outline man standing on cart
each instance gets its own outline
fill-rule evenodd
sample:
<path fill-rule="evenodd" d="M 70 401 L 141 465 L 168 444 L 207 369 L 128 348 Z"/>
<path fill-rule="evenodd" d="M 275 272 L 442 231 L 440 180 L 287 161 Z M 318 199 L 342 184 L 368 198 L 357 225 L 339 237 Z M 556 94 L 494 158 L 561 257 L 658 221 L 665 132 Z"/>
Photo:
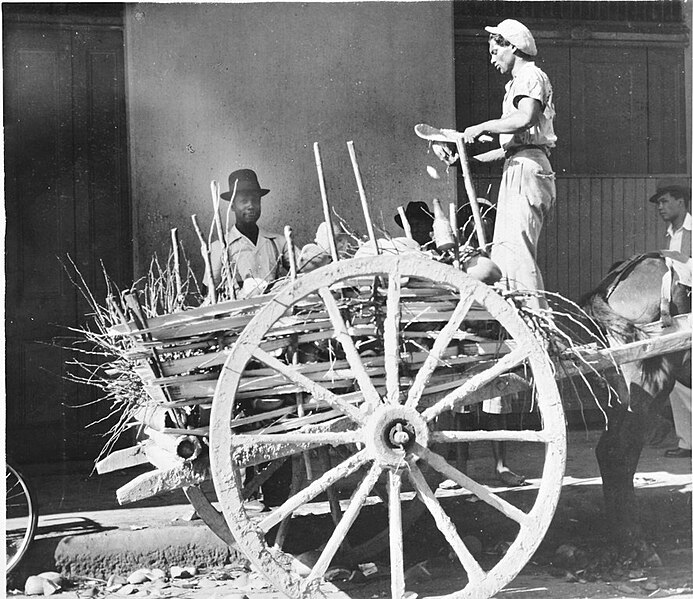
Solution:
<path fill-rule="evenodd" d="M 553 125 L 555 114 L 552 85 L 548 77 L 535 63 L 537 52 L 535 40 L 527 27 L 514 19 L 507 19 L 495 27 L 487 27 L 491 64 L 503 74 L 508 74 L 512 77 L 506 85 L 501 117 L 467 127 L 462 134 L 465 143 L 473 143 L 483 135 L 498 135 L 501 148 L 476 157 L 480 161 L 486 162 L 496 159 L 504 159 L 503 176 L 500 184 L 494 233 L 490 258 L 501 269 L 506 286 L 511 290 L 544 290 L 542 275 L 536 261 L 538 242 L 542 227 L 555 202 L 555 176 L 548 158 L 557 140 Z M 501 441 L 494 446 L 498 476 L 508 484 L 521 484 L 524 480 L 507 469 L 504 462 L 505 447 Z M 484 411 L 491 414 L 506 414 L 511 410 L 510 399 L 498 397 L 484 402 Z M 458 159 L 453 145 L 433 143 L 434 152 L 449 165 Z M 527 305 L 538 308 L 546 308 L 546 303 L 541 297 L 527 299 Z"/>
<path fill-rule="evenodd" d="M 520 22 L 508 18 L 496 27 L 485 27 L 489 34 L 489 48 L 492 65 L 503 74 L 510 74 L 512 78 L 506 85 L 501 118 L 487 121 L 466 128 L 463 133 L 464 142 L 471 143 L 484 134 L 497 134 L 505 159 L 499 193 L 495 227 L 491 253 L 491 258 L 501 269 L 510 289 L 544 290 L 543 278 L 536 261 L 538 239 L 545 219 L 551 210 L 555 200 L 555 176 L 549 161 L 550 149 L 555 147 L 553 91 L 549 78 L 535 63 L 537 49 L 531 32 Z"/>

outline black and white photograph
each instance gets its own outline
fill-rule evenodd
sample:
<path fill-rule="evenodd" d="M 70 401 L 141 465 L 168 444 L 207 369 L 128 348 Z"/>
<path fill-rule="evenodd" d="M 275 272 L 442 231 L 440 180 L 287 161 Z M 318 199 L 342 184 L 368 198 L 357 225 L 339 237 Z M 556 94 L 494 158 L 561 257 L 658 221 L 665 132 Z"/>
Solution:
<path fill-rule="evenodd" d="M 227 2 L 2 2 L 4 329 L 5 597 L 196 599 L 617 599 L 693 597 L 693 487 L 691 403 L 691 194 L 693 111 L 692 0 L 406 0 Z"/>

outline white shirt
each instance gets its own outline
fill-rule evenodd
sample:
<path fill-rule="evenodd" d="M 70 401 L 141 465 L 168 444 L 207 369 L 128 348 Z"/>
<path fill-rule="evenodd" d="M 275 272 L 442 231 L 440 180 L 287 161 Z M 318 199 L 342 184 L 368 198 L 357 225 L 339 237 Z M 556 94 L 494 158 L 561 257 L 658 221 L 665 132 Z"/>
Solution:
<path fill-rule="evenodd" d="M 270 283 L 277 279 L 281 268 L 288 266 L 288 249 L 284 235 L 272 233 L 260 228 L 258 234 L 257 243 L 254 244 L 234 226 L 227 233 L 227 243 L 230 266 L 235 275 L 235 280 L 240 284 L 246 279 L 250 278 L 264 280 Z M 222 247 L 219 240 L 214 240 L 210 246 L 212 270 L 215 282 L 220 279 L 222 267 Z M 209 280 L 208 273 L 205 273 L 205 284 L 209 286 Z"/>
<path fill-rule="evenodd" d="M 688 243 L 688 248 L 683 247 L 683 242 L 685 231 L 688 231 L 688 237 L 690 238 L 692 226 L 692 221 L 691 214 L 687 213 L 681 227 L 674 231 L 670 223 L 666 233 L 669 238 L 669 250 L 684 252 L 687 248 L 690 252 L 690 240 Z M 693 271 L 693 259 L 689 258 L 684 264 L 677 260 L 667 260 L 670 264 L 679 275 L 679 282 L 683 285 L 691 287 Z"/>
<path fill-rule="evenodd" d="M 670 224 L 667 230 L 667 236 L 669 236 L 669 250 L 675 250 L 681 252 L 682 250 L 682 244 L 684 233 L 684 229 L 690 231 L 692 230 L 692 222 L 691 213 L 686 213 L 682 226 L 674 232 L 672 225 Z"/>
<path fill-rule="evenodd" d="M 538 145 L 552 148 L 556 146 L 557 137 L 554 132 L 553 123 L 556 114 L 553 102 L 553 91 L 551 83 L 547 75 L 532 62 L 528 62 L 513 77 L 506 85 L 506 90 L 502 106 L 502 117 L 505 117 L 517 111 L 517 104 L 521 98 L 526 96 L 539 101 L 541 108 L 538 122 L 527 130 L 513 134 L 500 134 L 499 139 L 500 144 L 506 151 L 515 146 L 530 145 Z"/>

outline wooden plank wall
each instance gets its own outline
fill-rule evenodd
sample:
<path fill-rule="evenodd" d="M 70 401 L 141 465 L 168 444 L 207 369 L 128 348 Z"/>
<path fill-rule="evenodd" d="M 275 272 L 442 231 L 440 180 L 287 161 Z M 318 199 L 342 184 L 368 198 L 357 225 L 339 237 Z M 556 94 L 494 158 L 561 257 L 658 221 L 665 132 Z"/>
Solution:
<path fill-rule="evenodd" d="M 558 176 L 557 181 L 557 198 L 553 213 L 543 230 L 539 250 L 539 261 L 547 290 L 557 292 L 575 301 L 598 284 L 613 263 L 633 255 L 666 247 L 665 225 L 648 199 L 655 192 L 657 180 L 674 175 L 660 175 L 649 177 L 626 175 Z M 500 178 L 485 176 L 474 179 L 478 194 L 485 196 L 490 184 L 492 202 L 496 200 Z"/>

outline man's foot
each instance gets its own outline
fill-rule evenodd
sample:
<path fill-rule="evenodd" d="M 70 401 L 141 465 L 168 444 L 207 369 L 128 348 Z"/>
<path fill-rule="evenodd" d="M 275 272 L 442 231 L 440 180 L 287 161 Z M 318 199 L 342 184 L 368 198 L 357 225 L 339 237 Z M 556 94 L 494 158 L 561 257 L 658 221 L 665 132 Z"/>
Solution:
<path fill-rule="evenodd" d="M 506 469 L 501 471 L 497 471 L 497 478 L 506 486 L 512 487 L 528 485 L 527 484 L 524 476 L 518 475 L 508 469 Z"/>
<path fill-rule="evenodd" d="M 447 479 L 443 481 L 438 485 L 438 488 L 445 490 L 459 489 L 460 485 L 454 481 L 450 479 Z"/>
<path fill-rule="evenodd" d="M 259 500 L 255 499 L 249 499 L 245 501 L 244 500 L 243 505 L 244 509 L 248 512 L 255 513 L 266 511 L 266 507 L 264 503 Z"/>
<path fill-rule="evenodd" d="M 677 457 L 684 458 L 689 458 L 693 455 L 691 449 L 686 449 L 678 447 L 676 448 L 665 451 L 664 456 L 666 457 L 679 458 Z"/>

